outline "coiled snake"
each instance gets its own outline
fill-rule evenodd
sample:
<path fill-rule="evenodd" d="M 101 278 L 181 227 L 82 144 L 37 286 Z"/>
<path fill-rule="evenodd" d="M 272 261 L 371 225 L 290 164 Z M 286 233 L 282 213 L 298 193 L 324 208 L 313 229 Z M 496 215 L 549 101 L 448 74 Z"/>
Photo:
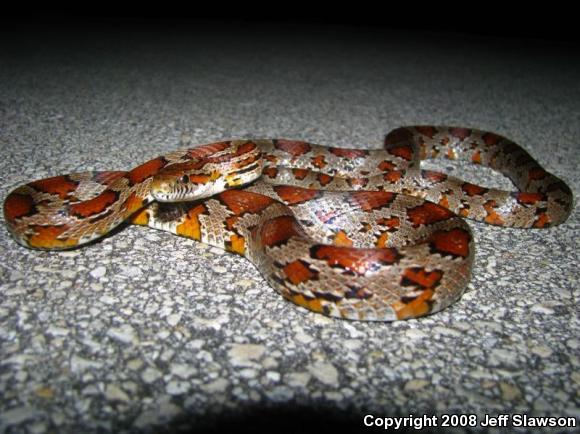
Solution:
<path fill-rule="evenodd" d="M 311 310 L 347 319 L 388 321 L 422 316 L 443 309 L 461 296 L 470 278 L 474 254 L 473 237 L 462 216 L 495 225 L 525 228 L 543 228 L 564 222 L 572 210 L 572 192 L 566 184 L 542 168 L 526 151 L 512 141 L 492 133 L 462 128 L 420 126 L 399 128 L 386 135 L 384 150 L 341 149 L 288 140 L 231 140 L 173 152 L 151 160 L 129 171 L 75 173 L 32 182 L 14 189 L 4 202 L 4 214 L 9 230 L 19 243 L 30 248 L 55 250 L 73 248 L 98 239 L 123 222 L 150 226 L 216 246 L 247 257 L 278 292 L 288 299 Z M 493 168 L 509 177 L 518 190 L 513 192 L 481 187 L 444 174 L 420 169 L 420 159 L 436 158 L 463 159 Z"/>

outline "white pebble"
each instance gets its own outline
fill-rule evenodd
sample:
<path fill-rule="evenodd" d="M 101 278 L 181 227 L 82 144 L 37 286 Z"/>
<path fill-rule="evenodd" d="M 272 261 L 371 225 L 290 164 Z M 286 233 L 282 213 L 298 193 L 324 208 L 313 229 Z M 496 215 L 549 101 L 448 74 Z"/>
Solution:
<path fill-rule="evenodd" d="M 187 392 L 191 389 L 191 387 L 190 383 L 183 381 L 177 381 L 173 380 L 168 383 L 166 389 L 167 393 L 171 395 L 178 395 L 183 394 Z"/>
<path fill-rule="evenodd" d="M 555 313 L 554 309 L 548 306 L 539 304 L 535 304 L 537 305 L 532 306 L 531 310 L 532 312 L 542 314 L 551 315 Z"/>
<path fill-rule="evenodd" d="M 125 344 L 129 344 L 133 342 L 136 338 L 136 334 L 134 329 L 130 325 L 126 324 L 120 327 L 116 328 L 111 328 L 107 333 L 107 335 L 115 340 Z"/>
<path fill-rule="evenodd" d="M 427 338 L 427 334 L 424 332 L 420 330 L 416 329 L 410 329 L 405 332 L 405 336 L 411 339 L 415 340 L 419 340 Z"/>
<path fill-rule="evenodd" d="M 161 378 L 162 375 L 160 371 L 154 368 L 148 367 L 143 372 L 141 376 L 142 379 L 145 383 L 150 384 L 154 382 L 158 379 Z"/>
<path fill-rule="evenodd" d="M 545 358 L 551 356 L 553 353 L 552 349 L 547 346 L 543 345 L 539 345 L 531 348 L 531 352 L 541 357 Z"/>
<path fill-rule="evenodd" d="M 171 365 L 170 370 L 171 374 L 181 378 L 183 379 L 187 379 L 193 376 L 197 373 L 197 369 L 192 366 L 185 364 L 177 364 L 177 363 Z"/>
<path fill-rule="evenodd" d="M 306 387 L 312 376 L 307 372 L 295 372 L 284 375 L 284 382 L 289 385 L 293 387 Z"/>
<path fill-rule="evenodd" d="M 77 356 L 72 356 L 70 364 L 70 368 L 72 373 L 81 373 L 89 369 L 93 369 L 100 368 L 103 363 L 90 360 Z"/>
<path fill-rule="evenodd" d="M 114 401 L 129 402 L 130 399 L 128 395 L 121 389 L 117 386 L 113 384 L 108 384 L 110 385 L 107 385 L 105 393 L 106 399 L 110 401 Z"/>
<path fill-rule="evenodd" d="M 123 266 L 122 269 L 121 274 L 128 277 L 137 277 L 141 276 L 143 272 L 142 271 L 139 267 L 135 266 Z"/>
<path fill-rule="evenodd" d="M 228 353 L 232 364 L 236 366 L 250 366 L 254 365 L 254 362 L 262 356 L 266 350 L 265 346 L 261 345 L 249 344 L 234 344 Z"/>
<path fill-rule="evenodd" d="M 102 266 L 99 266 L 91 271 L 90 274 L 93 278 L 97 279 L 101 277 L 105 276 L 107 269 L 106 271 L 106 267 Z"/>
<path fill-rule="evenodd" d="M 222 378 L 219 378 L 207 384 L 201 386 L 201 390 L 202 388 L 205 392 L 212 393 L 219 393 L 224 392 L 229 384 L 228 381 Z"/>
<path fill-rule="evenodd" d="M 266 378 L 271 381 L 276 382 L 280 381 L 281 376 L 280 375 L 278 372 L 274 371 L 270 371 L 266 372 Z"/>
<path fill-rule="evenodd" d="M 60 282 L 59 287 L 61 289 L 65 289 L 70 288 L 73 284 L 73 282 L 68 280 L 65 280 Z"/>
<path fill-rule="evenodd" d="M 214 266 L 213 265 L 212 270 L 217 273 L 222 274 L 227 272 L 227 268 L 226 268 L 222 266 Z"/>
<path fill-rule="evenodd" d="M 239 371 L 240 376 L 241 376 L 246 379 L 251 379 L 256 377 L 257 373 L 257 372 L 255 369 L 247 368 Z"/>
<path fill-rule="evenodd" d="M 323 383 L 329 386 L 338 387 L 338 372 L 332 364 L 323 362 L 317 362 L 307 367 L 308 371 L 318 380 Z"/>
<path fill-rule="evenodd" d="M 168 316 L 167 319 L 168 324 L 173 327 L 177 325 L 180 322 L 182 315 L 181 313 L 176 313 Z"/>
<path fill-rule="evenodd" d="M 408 381 L 405 385 L 404 388 L 405 391 L 413 391 L 420 390 L 427 386 L 429 382 L 425 380 L 416 379 Z"/>

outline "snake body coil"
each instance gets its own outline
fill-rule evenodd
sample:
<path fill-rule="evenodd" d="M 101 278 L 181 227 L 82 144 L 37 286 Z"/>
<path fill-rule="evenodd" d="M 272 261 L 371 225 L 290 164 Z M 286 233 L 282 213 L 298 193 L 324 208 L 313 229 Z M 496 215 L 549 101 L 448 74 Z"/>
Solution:
<path fill-rule="evenodd" d="M 572 210 L 572 193 L 567 185 L 541 167 L 526 151 L 512 141 L 492 133 L 462 128 L 420 126 L 395 129 L 386 137 L 384 150 L 341 149 L 288 140 L 233 140 L 172 152 L 147 162 L 130 171 L 76 173 L 40 180 L 16 188 L 5 200 L 4 211 L 9 230 L 20 244 L 31 248 L 55 250 L 73 248 L 100 238 L 123 222 L 145 225 L 201 241 L 247 257 L 282 296 L 313 311 L 347 319 L 387 321 L 417 317 L 443 309 L 461 296 L 470 278 L 474 254 L 473 237 L 462 216 L 495 225 L 525 228 L 544 228 L 564 222 Z M 420 160 L 440 157 L 466 160 L 493 168 L 511 179 L 518 191 L 506 191 L 481 187 L 441 173 L 420 169 Z"/>

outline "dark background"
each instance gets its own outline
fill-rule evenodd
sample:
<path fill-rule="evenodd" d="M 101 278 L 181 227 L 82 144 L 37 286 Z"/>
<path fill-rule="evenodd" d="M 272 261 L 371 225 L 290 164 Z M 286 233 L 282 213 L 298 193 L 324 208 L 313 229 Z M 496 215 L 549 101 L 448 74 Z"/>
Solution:
<path fill-rule="evenodd" d="M 182 3 L 162 2 L 150 5 L 145 2 L 99 2 L 82 7 L 69 5 L 65 1 L 50 7 L 25 4 L 13 4 L 1 13 L 0 22 L 3 31 L 32 32 L 47 30 L 74 30 L 80 32 L 93 29 L 118 31 L 145 30 L 150 32 L 165 31 L 169 29 L 187 29 L 198 24 L 223 26 L 225 31 L 229 24 L 254 26 L 262 24 L 277 25 L 282 29 L 306 27 L 338 27 L 348 31 L 357 29 L 410 32 L 418 36 L 434 34 L 462 38 L 483 38 L 500 44 L 507 39 L 541 44 L 546 42 L 569 48 L 578 48 L 578 31 L 577 14 L 571 6 L 557 8 L 545 3 L 512 5 L 508 2 L 471 2 L 448 6 L 433 2 L 427 5 L 415 4 L 396 4 L 392 2 L 378 2 L 366 4 L 356 2 L 323 4 L 282 1 L 266 3 L 262 5 L 241 1 L 232 4 L 207 0 L 203 2 Z"/>

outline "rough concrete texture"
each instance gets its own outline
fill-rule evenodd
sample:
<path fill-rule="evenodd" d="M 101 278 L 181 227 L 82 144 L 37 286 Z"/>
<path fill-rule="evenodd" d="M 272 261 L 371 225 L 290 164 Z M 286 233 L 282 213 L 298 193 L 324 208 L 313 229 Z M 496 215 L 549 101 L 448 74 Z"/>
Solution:
<path fill-rule="evenodd" d="M 577 307 L 579 216 L 576 209 L 566 224 L 547 230 L 516 230 L 471 223 L 477 243 L 474 276 L 465 296 L 451 308 L 426 318 L 395 323 L 361 323 L 329 319 L 297 307 L 276 294 L 248 261 L 194 242 L 145 228 L 129 227 L 89 247 L 61 253 L 32 251 L 17 245 L 5 230 L 0 230 L 0 430 L 11 432 L 165 432 L 249 427 L 286 432 L 321 427 L 363 427 L 363 415 L 390 416 L 461 414 L 516 414 L 579 417 L 579 328 Z M 514 139 L 579 193 L 580 67 L 576 53 L 555 47 L 497 41 L 445 40 L 432 35 L 378 34 L 373 32 L 217 25 L 185 32 L 5 34 L 0 60 L 0 200 L 16 186 L 34 179 L 83 170 L 125 169 L 177 147 L 183 134 L 199 144 L 232 137 L 285 137 L 344 147 L 379 147 L 383 135 L 396 126 L 414 124 L 451 124 L 491 130 Z M 486 185 L 510 185 L 490 171 L 474 171 L 444 162 L 429 165 Z"/>

